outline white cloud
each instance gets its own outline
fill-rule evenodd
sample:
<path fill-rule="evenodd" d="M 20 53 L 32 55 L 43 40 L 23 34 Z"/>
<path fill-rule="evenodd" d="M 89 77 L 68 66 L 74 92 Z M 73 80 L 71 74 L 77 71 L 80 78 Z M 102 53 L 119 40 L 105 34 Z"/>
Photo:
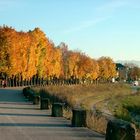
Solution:
<path fill-rule="evenodd" d="M 74 27 L 72 27 L 63 31 L 63 33 L 68 34 L 68 33 L 72 33 L 80 31 L 90 27 L 96 26 L 97 24 L 107 20 L 111 18 L 114 11 L 121 7 L 122 7 L 128 4 L 129 3 L 124 0 L 112 0 L 114 1 L 110 1 L 110 2 L 100 6 L 95 9 L 96 14 L 101 16 L 97 17 L 95 17 L 95 19 L 84 21 L 78 25 Z"/>
<path fill-rule="evenodd" d="M 114 16 L 114 12 L 115 12 L 120 8 L 122 8 L 126 6 L 130 6 L 132 5 L 132 1 L 130 0 L 131 1 L 127 0 L 111 0 L 111 1 L 100 6 L 96 8 L 94 12 L 96 13 L 96 17 L 94 19 L 90 20 L 86 20 L 82 22 L 78 25 L 77 25 L 74 27 L 72 27 L 63 31 L 63 33 L 67 34 L 72 33 L 73 33 L 89 28 L 95 26 L 100 23 L 112 18 Z"/>
<path fill-rule="evenodd" d="M 1 6 L 0 11 L 6 11 L 8 9 L 6 8 L 15 7 L 17 5 L 17 1 L 15 0 L 0 0 L 0 8 Z"/>
<path fill-rule="evenodd" d="M 83 30 L 97 25 L 97 24 L 110 18 L 109 15 L 108 17 L 104 17 L 93 19 L 95 20 L 90 20 L 84 21 L 79 25 L 76 26 L 65 30 L 62 32 L 66 34 L 75 32 Z"/>
<path fill-rule="evenodd" d="M 121 0 L 114 0 L 112 1 L 111 1 L 107 3 L 96 8 L 96 11 L 99 12 L 109 12 L 107 11 L 113 12 L 114 10 L 118 10 L 117 9 L 122 7 L 128 5 L 128 1 L 124 0 L 119 1 Z"/>

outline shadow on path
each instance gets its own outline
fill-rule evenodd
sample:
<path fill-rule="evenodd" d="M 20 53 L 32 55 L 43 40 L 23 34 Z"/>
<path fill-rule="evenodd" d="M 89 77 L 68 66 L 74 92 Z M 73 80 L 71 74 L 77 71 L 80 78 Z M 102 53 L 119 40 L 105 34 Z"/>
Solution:
<path fill-rule="evenodd" d="M 0 106 L 0 109 L 8 109 L 15 110 L 13 109 L 18 110 L 33 110 L 33 108 L 28 107 L 17 107 L 13 106 L 15 107 L 10 106 L 12 107 L 6 106 Z M 21 104 L 17 103 L 17 104 L 16 103 L 11 105 L 16 105 L 18 104 L 19 105 L 27 105 L 27 103 L 25 104 Z M 34 108 L 36 110 L 41 110 L 38 108 Z M 0 103 L 1 104 L 9 104 L 7 103 Z"/>
<path fill-rule="evenodd" d="M 0 126 L 13 126 L 18 127 L 16 126 L 25 127 L 68 127 L 69 126 L 70 128 L 70 125 L 66 124 L 43 124 L 39 123 L 41 124 L 31 123 L 0 123 Z"/>
<path fill-rule="evenodd" d="M 0 103 L 10 103 L 8 102 L 13 103 L 25 103 L 26 101 L 26 100 L 21 93 L 22 93 L 22 88 L 17 89 L 19 88 L 8 89 L 10 88 L 3 88 L 5 89 L 0 89 Z"/>
<path fill-rule="evenodd" d="M 104 136 L 100 134 L 90 130 L 86 128 L 79 128 L 71 127 L 71 122 L 61 117 L 51 117 L 51 111 L 49 110 L 41 110 L 39 109 L 39 105 L 32 105 L 32 103 L 27 101 L 24 97 L 22 93 L 22 88 L 6 88 L 4 89 L 0 89 L 0 137 L 1 135 L 0 140 L 9 140 L 7 139 L 14 140 L 18 140 L 16 139 L 25 140 L 62 140 L 60 139 L 69 140 L 104 140 Z"/>
<path fill-rule="evenodd" d="M 20 116 L 33 117 L 51 117 L 51 115 L 43 114 L 24 114 L 10 113 L 0 113 L 0 116 Z"/>

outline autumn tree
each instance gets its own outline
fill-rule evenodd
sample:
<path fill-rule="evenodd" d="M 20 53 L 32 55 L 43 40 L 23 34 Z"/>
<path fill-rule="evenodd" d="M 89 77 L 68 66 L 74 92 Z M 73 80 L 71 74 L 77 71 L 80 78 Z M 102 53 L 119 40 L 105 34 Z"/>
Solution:
<path fill-rule="evenodd" d="M 76 52 L 72 51 L 69 51 L 68 59 L 67 64 L 68 62 L 68 74 L 70 77 L 73 76 L 78 78 L 78 66 L 80 59 L 80 53 L 75 51 Z"/>
<path fill-rule="evenodd" d="M 11 39 L 13 35 L 15 32 L 15 30 L 10 27 L 4 26 L 5 27 L 0 27 L 0 72 L 4 73 L 8 73 L 9 68 L 11 67 L 10 64 L 10 54 L 9 52 L 11 47 L 11 43 L 12 39 Z"/>
<path fill-rule="evenodd" d="M 140 68 L 136 66 L 129 68 L 128 74 L 128 78 L 132 80 L 138 80 L 140 77 Z"/>
<path fill-rule="evenodd" d="M 102 57 L 98 59 L 99 69 L 99 78 L 104 80 L 108 80 L 116 76 L 116 66 L 112 59 L 109 57 Z"/>
<path fill-rule="evenodd" d="M 78 73 L 79 77 L 84 78 L 82 77 L 86 78 L 90 78 L 95 80 L 98 76 L 99 72 L 99 67 L 97 61 L 89 57 L 84 54 L 81 53 L 80 58 L 79 64 L 77 65 L 79 65 L 78 68 Z"/>
<path fill-rule="evenodd" d="M 35 52 L 34 54 L 35 56 L 34 55 L 35 62 L 37 73 L 39 77 L 43 77 L 43 72 L 45 68 L 44 63 L 45 60 L 44 60 L 47 53 L 47 49 L 48 41 L 44 33 L 39 28 L 35 28 L 33 31 L 29 32 L 32 37 L 33 37 L 34 43 L 34 48 L 33 48 Z"/>
<path fill-rule="evenodd" d="M 62 55 L 62 60 L 60 61 L 62 61 L 61 63 L 62 65 L 61 64 L 62 68 L 61 77 L 66 78 L 68 78 L 69 73 L 68 64 L 68 60 L 69 54 L 68 45 L 63 42 L 62 41 L 58 47 L 61 51 Z"/>
<path fill-rule="evenodd" d="M 45 71 L 47 72 L 47 76 L 54 76 L 58 78 L 59 78 L 62 72 L 62 64 L 61 66 L 62 60 L 62 53 L 60 49 L 53 46 L 53 43 L 50 49 L 48 57 L 47 55 L 45 60 L 46 66 L 46 70 Z"/>
<path fill-rule="evenodd" d="M 0 28 L 0 74 L 3 74 L 13 80 L 15 80 L 17 77 L 19 82 L 21 80 L 25 81 L 27 80 L 30 81 L 36 78 L 44 78 L 48 79 L 55 78 L 68 79 L 72 78 L 87 79 L 95 80 L 98 78 L 107 80 L 115 76 L 116 72 L 114 63 L 112 59 L 108 57 L 101 57 L 98 61 L 90 57 L 79 51 L 71 51 L 68 49 L 68 45 L 62 42 L 57 48 L 53 42 L 53 41 L 49 40 L 43 31 L 39 28 L 35 28 L 34 30 L 26 32 L 18 32 L 14 29 L 10 27 L 4 26 Z M 135 67 L 130 74 L 133 77 L 139 77 L 139 75 L 134 74 L 139 72 Z"/>

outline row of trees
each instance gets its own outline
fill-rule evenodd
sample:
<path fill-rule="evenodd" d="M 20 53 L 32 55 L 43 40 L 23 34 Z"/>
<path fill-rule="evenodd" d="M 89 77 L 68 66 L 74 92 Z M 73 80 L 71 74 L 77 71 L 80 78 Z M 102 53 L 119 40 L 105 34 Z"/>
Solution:
<path fill-rule="evenodd" d="M 90 79 L 95 80 L 99 79 L 108 80 L 116 76 L 116 68 L 115 64 L 111 58 L 107 57 L 102 57 L 97 60 L 91 58 L 83 53 L 79 51 L 70 51 L 65 43 L 61 43 L 59 46 L 55 46 L 54 43 L 47 38 L 43 31 L 42 32 L 39 28 L 35 28 L 34 30 L 26 32 L 18 32 L 14 29 L 10 27 L 4 26 L 0 28 L 0 68 L 1 78 L 12 78 L 12 79 L 16 77 L 19 81 L 21 80 L 29 80 L 34 77 L 44 78 L 48 79 L 53 77 L 61 79 L 77 78 L 78 79 Z"/>
<path fill-rule="evenodd" d="M 140 80 L 140 66 L 139 68 L 136 64 L 130 63 L 125 63 L 124 65 L 120 63 L 116 63 L 117 75 L 116 80 L 121 81 L 125 81 L 132 82 L 130 81 Z"/>
<path fill-rule="evenodd" d="M 126 64 L 125 63 L 125 67 L 127 75 L 127 80 L 130 81 L 139 80 L 140 78 L 140 68 L 134 64 L 130 63 Z"/>

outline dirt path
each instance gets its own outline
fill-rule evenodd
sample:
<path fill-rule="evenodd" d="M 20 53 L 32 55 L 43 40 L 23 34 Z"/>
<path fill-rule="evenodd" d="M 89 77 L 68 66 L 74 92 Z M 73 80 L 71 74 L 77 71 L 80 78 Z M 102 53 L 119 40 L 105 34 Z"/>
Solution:
<path fill-rule="evenodd" d="M 5 89 L 0 89 L 0 139 L 3 140 L 55 140 L 105 140 L 104 136 L 92 131 L 87 129 L 88 128 L 75 128 L 70 126 L 71 122 L 65 119 L 60 117 L 60 118 L 51 117 L 51 113 L 50 110 L 39 110 L 39 106 L 37 105 L 33 105 L 25 99 L 21 93 L 22 92 L 22 88 L 7 88 Z"/>

